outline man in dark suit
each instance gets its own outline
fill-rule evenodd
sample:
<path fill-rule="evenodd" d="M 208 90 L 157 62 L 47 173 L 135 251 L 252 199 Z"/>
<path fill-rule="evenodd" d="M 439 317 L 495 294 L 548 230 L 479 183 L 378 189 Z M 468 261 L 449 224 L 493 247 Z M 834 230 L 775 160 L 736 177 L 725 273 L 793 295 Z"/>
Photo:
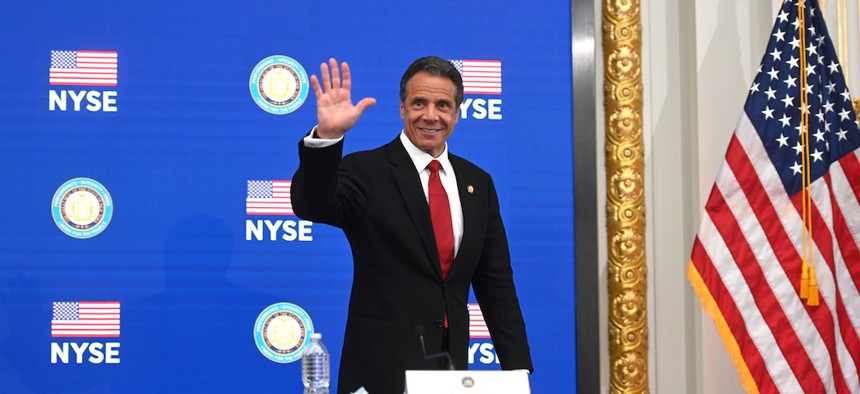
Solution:
<path fill-rule="evenodd" d="M 405 72 L 400 85 L 402 132 L 391 142 L 374 150 L 354 153 L 342 158 L 343 136 L 376 99 L 365 98 L 353 105 L 350 94 L 351 77 L 348 65 L 342 62 L 342 74 L 334 58 L 320 65 L 321 81 L 315 75 L 310 78 L 317 102 L 318 125 L 299 143 L 300 165 L 293 178 L 291 193 L 294 211 L 301 218 L 342 228 L 350 243 L 354 260 L 354 275 L 340 369 L 338 393 L 350 393 L 363 386 L 370 394 L 404 393 L 404 370 L 445 368 L 444 362 L 424 360 L 416 332 L 418 325 L 428 328 L 424 335 L 428 352 L 449 351 L 455 368 L 466 369 L 469 338 L 468 297 L 470 284 L 478 300 L 503 369 L 533 369 L 523 318 L 515 290 L 508 247 L 497 197 L 490 175 L 473 164 L 448 152 L 446 141 L 457 122 L 464 91 L 461 76 L 451 63 L 436 56 L 417 59 Z"/>

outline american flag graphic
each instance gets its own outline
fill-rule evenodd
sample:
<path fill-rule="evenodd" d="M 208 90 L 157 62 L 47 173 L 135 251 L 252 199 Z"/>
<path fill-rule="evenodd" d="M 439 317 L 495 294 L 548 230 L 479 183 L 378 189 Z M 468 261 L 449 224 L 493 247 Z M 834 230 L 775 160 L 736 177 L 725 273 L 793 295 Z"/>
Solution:
<path fill-rule="evenodd" d="M 485 338 L 491 338 L 485 321 L 478 303 L 468 303 L 469 319 L 469 326 L 470 338 L 476 338 L 480 339 Z"/>
<path fill-rule="evenodd" d="M 248 180 L 247 184 L 246 215 L 294 215 L 292 207 L 290 194 L 291 180 Z"/>
<path fill-rule="evenodd" d="M 783 393 L 860 393 L 860 244 L 860 131 L 845 80 L 817 2 L 808 0 L 800 9 L 797 0 L 786 0 L 781 7 L 762 61 L 709 198 L 693 248 L 687 274 L 704 307 L 713 318 L 745 388 L 750 392 Z M 807 277 L 804 281 L 803 260 L 809 251 Z M 803 133 L 801 117 L 808 119 L 808 133 Z M 804 175 L 808 180 L 808 189 L 804 187 Z"/>
<path fill-rule="evenodd" d="M 464 94 L 476 94 L 501 95 L 502 84 L 501 60 L 450 60 L 462 76 L 464 88 Z"/>
<path fill-rule="evenodd" d="M 120 303 L 116 301 L 81 301 L 79 302 L 53 302 L 53 318 L 51 324 L 51 337 L 120 337 Z"/>
<path fill-rule="evenodd" d="M 75 51 L 61 50 L 51 51 L 51 65 L 49 73 L 50 85 L 98 86 L 117 86 L 117 51 L 102 51 L 80 50 Z"/>

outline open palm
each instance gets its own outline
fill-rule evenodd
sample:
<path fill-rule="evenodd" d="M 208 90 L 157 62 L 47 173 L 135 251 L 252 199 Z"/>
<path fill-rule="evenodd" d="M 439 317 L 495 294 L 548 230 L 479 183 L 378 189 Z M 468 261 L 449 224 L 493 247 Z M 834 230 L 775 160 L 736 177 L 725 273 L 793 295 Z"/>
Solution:
<path fill-rule="evenodd" d="M 377 101 L 373 98 L 364 98 L 354 105 L 351 98 L 351 77 L 348 64 L 344 61 L 339 70 L 337 60 L 330 58 L 328 64 L 324 63 L 320 64 L 321 82 L 315 75 L 311 75 L 311 84 L 316 98 L 318 123 L 317 134 L 320 138 L 333 139 L 339 138 L 355 124 L 366 109 Z"/>

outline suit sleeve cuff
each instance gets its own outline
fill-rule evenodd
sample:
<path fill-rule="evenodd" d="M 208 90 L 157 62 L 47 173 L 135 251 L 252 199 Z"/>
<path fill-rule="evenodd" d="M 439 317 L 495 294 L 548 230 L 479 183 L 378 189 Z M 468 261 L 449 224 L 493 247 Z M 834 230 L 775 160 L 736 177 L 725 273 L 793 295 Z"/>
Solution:
<path fill-rule="evenodd" d="M 304 137 L 303 142 L 306 147 L 313 148 L 323 148 L 328 147 L 334 145 L 343 140 L 343 135 L 339 138 L 335 139 L 325 139 L 317 137 L 316 131 L 318 126 L 314 126 L 314 127 L 308 135 Z"/>

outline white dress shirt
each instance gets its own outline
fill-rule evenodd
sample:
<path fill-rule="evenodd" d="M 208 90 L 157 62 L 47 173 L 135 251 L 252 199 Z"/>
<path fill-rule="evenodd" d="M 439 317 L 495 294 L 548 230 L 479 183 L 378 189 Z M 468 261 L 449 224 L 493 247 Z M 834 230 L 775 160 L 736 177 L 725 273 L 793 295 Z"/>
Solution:
<path fill-rule="evenodd" d="M 447 142 L 441 155 L 436 158 L 421 150 L 413 144 L 402 131 L 400 135 L 400 140 L 412 160 L 419 175 L 426 200 L 429 206 L 429 179 L 431 171 L 427 167 L 432 160 L 436 160 L 440 162 L 441 168 L 439 173 L 441 182 L 448 196 L 451 211 L 454 240 L 454 251 L 456 256 L 463 237 L 463 217 L 462 208 L 457 187 L 456 176 L 448 157 Z"/>

